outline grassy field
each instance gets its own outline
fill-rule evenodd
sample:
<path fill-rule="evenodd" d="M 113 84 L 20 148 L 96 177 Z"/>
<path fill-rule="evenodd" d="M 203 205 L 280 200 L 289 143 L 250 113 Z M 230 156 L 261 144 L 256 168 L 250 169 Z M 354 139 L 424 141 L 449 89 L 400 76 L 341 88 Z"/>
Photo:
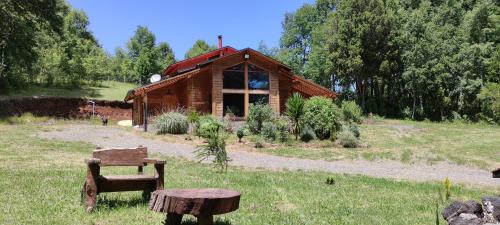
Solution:
<path fill-rule="evenodd" d="M 34 96 L 45 97 L 63 97 L 86 98 L 105 100 L 123 100 L 127 92 L 132 89 L 138 86 L 135 84 L 125 83 L 114 81 L 104 81 L 101 85 L 97 86 L 84 85 L 80 88 L 64 88 L 50 87 L 32 86 L 25 89 L 14 90 L 13 92 L 8 95 L 0 95 L 0 99 L 23 97 L 30 97 Z"/>
<path fill-rule="evenodd" d="M 442 184 L 436 183 L 417 183 L 357 176 L 311 172 L 268 171 L 229 167 L 227 173 L 219 173 L 210 166 L 162 156 L 158 156 L 166 159 L 166 188 L 191 187 L 215 187 L 235 189 L 243 193 L 239 211 L 216 217 L 220 224 L 374 224 L 435 224 L 436 217 L 435 210 L 439 190 L 443 189 Z M 102 194 L 95 212 L 91 214 L 86 213 L 80 203 L 80 191 L 86 172 L 83 160 L 88 157 L 93 146 L 85 143 L 55 141 L 36 138 L 36 133 L 52 129 L 45 125 L 8 125 L 0 124 L 0 212 L 0 224 L 159 224 L 163 219 L 163 215 L 149 211 L 139 192 Z M 452 199 L 476 199 L 486 194 L 498 194 L 500 189 L 489 189 L 478 187 L 452 186 Z M 137 168 L 106 168 L 103 173 L 134 173 Z M 327 177 L 336 180 L 334 185 L 326 185 Z M 193 217 L 185 217 L 185 224 L 193 224 Z M 440 203 L 440 212 L 445 203 Z M 151 167 L 146 171 L 151 173 Z"/>
<path fill-rule="evenodd" d="M 255 149 L 251 148 L 250 150 L 276 155 L 315 159 L 322 159 L 330 161 L 342 159 L 349 159 L 362 158 L 370 160 L 381 159 L 399 160 L 405 163 L 424 162 L 431 164 L 440 161 L 446 161 L 457 164 L 489 169 L 500 167 L 500 126 L 473 124 L 418 122 L 413 121 L 395 120 L 384 119 L 360 126 L 362 146 L 354 149 L 344 148 L 338 144 L 330 141 L 314 141 L 310 143 L 304 143 L 293 141 L 282 144 L 268 144 L 266 148 Z"/>

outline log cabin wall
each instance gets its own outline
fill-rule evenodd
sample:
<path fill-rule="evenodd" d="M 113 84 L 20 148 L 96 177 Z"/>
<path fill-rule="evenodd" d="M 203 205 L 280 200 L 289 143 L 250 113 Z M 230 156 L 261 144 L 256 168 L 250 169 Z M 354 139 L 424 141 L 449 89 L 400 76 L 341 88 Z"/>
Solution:
<path fill-rule="evenodd" d="M 147 93 L 148 110 L 149 116 L 156 115 L 161 114 L 161 113 L 170 111 L 175 110 L 179 108 L 185 108 L 188 106 L 187 95 L 187 81 L 180 81 L 174 85 L 166 87 L 151 91 Z"/>
<path fill-rule="evenodd" d="M 228 56 L 227 56 L 222 60 L 217 61 L 212 64 L 212 114 L 217 117 L 223 117 L 223 95 L 222 91 L 223 87 L 223 70 L 230 67 L 238 64 L 248 62 L 269 72 L 269 105 L 276 113 L 280 113 L 280 99 L 279 95 L 280 93 L 278 73 L 279 65 L 270 62 L 265 60 L 260 56 L 255 54 L 244 52 Z M 244 54 L 250 54 L 250 59 L 244 59 Z M 245 102 L 248 102 L 248 93 L 245 96 Z M 248 105 L 244 111 L 248 112 Z"/>
<path fill-rule="evenodd" d="M 187 80 L 187 109 L 191 110 L 195 110 L 202 113 L 212 113 L 211 95 L 212 97 L 212 79 L 210 75 L 210 70 L 206 70 L 198 74 Z"/>
<path fill-rule="evenodd" d="M 288 98 L 292 93 L 291 90 L 292 92 L 291 86 L 292 88 L 292 83 L 290 78 L 283 76 L 279 76 L 279 91 L 280 109 L 280 113 L 284 113 L 286 109 L 286 102 Z"/>
<path fill-rule="evenodd" d="M 142 101 L 142 97 L 140 96 L 136 96 L 133 101 L 133 109 L 132 113 L 133 117 L 133 125 L 139 125 L 143 123 L 143 112 Z"/>

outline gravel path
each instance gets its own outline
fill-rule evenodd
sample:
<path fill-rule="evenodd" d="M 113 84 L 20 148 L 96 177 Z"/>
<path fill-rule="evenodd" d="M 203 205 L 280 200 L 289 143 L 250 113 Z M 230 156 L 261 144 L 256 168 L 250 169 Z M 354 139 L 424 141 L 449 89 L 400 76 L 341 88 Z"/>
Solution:
<path fill-rule="evenodd" d="M 484 186 L 494 186 L 498 187 L 500 184 L 500 179 L 492 179 L 490 172 L 463 166 L 453 165 L 443 162 L 434 165 L 418 164 L 404 164 L 398 161 L 387 161 L 343 160 L 331 162 L 320 160 L 314 160 L 282 157 L 250 152 L 238 151 L 229 151 L 229 155 L 233 161 L 229 164 L 240 166 L 255 168 L 263 168 L 275 170 L 285 169 L 292 170 L 302 170 L 323 171 L 336 173 L 359 174 L 375 177 L 389 178 L 419 181 L 441 181 L 448 177 L 454 182 L 468 184 L 476 184 Z M 193 153 L 194 149 L 192 146 L 179 144 L 168 143 L 163 141 L 147 139 L 121 129 L 116 127 L 108 127 L 84 125 L 68 125 L 56 131 L 44 132 L 39 133 L 40 137 L 44 138 L 71 141 L 82 141 L 106 147 L 131 147 L 140 145 L 147 146 L 151 152 L 156 152 L 171 156 L 183 157 L 189 159 L 194 159 Z"/>

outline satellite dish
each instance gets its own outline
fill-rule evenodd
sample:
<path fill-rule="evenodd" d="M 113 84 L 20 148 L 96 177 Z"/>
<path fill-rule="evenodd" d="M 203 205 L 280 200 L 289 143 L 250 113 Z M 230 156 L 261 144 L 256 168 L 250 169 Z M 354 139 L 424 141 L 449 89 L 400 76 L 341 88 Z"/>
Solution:
<path fill-rule="evenodd" d="M 150 77 L 150 82 L 153 83 L 157 82 L 161 80 L 161 76 L 159 74 L 155 74 Z"/>

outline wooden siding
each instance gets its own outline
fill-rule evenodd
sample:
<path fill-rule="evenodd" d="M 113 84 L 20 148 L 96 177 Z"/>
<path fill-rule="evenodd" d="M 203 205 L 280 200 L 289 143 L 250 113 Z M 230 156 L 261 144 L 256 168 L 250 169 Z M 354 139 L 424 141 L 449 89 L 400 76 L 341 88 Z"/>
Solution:
<path fill-rule="evenodd" d="M 223 95 L 222 91 L 223 87 L 223 77 L 222 73 L 224 69 L 228 68 L 235 65 L 246 62 L 257 66 L 269 72 L 269 80 L 270 84 L 269 95 L 269 105 L 277 114 L 280 110 L 280 99 L 279 95 L 280 93 L 278 73 L 278 65 L 272 63 L 263 59 L 259 56 L 251 53 L 240 52 L 240 53 L 224 57 L 224 60 L 220 60 L 213 63 L 212 68 L 212 114 L 217 117 L 223 117 Z M 244 59 L 244 54 L 249 54 L 251 59 Z M 248 102 L 248 92 L 245 95 L 245 102 Z"/>
<path fill-rule="evenodd" d="M 211 105 L 211 101 L 212 91 L 211 93 L 212 85 L 212 79 L 208 70 L 199 74 L 194 77 L 188 79 L 187 84 L 187 99 L 188 101 L 186 105 L 188 109 L 196 110 L 196 111 L 204 113 L 211 113 L 212 110 Z"/>

